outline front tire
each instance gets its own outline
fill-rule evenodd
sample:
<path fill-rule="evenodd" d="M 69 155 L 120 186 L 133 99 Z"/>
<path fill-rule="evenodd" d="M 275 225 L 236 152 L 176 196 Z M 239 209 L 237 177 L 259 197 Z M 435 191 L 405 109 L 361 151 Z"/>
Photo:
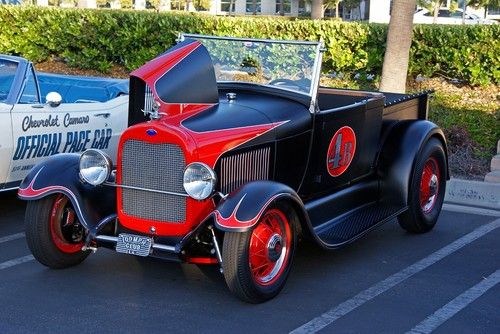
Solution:
<path fill-rule="evenodd" d="M 417 159 L 410 186 L 410 191 L 408 195 L 408 210 L 398 217 L 398 221 L 402 228 L 411 233 L 424 233 L 429 231 L 435 226 L 443 204 L 446 185 L 446 174 L 447 168 L 446 161 L 446 157 L 442 143 L 437 138 L 431 138 L 425 145 L 420 155 Z"/>
<path fill-rule="evenodd" d="M 34 201 L 28 202 L 25 217 L 27 244 L 33 255 L 41 264 L 54 269 L 60 269 L 76 265 L 82 262 L 88 256 L 90 252 L 81 250 L 84 245 L 85 236 L 87 232 L 79 222 L 70 200 L 64 194 L 57 194 Z"/>
<path fill-rule="evenodd" d="M 292 263 L 297 241 L 296 225 L 298 221 L 294 211 L 283 203 L 268 207 L 256 225 L 248 231 L 240 233 L 236 232 L 229 232 L 225 234 L 222 254 L 225 280 L 229 288 L 237 297 L 246 302 L 253 303 L 260 303 L 275 297 L 285 285 Z"/>

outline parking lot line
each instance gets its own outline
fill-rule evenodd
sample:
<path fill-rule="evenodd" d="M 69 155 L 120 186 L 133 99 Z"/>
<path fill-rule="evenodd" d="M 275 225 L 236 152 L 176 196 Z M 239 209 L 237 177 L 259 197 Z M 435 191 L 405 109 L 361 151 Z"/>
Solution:
<path fill-rule="evenodd" d="M 319 316 L 290 332 L 292 334 L 315 333 L 336 321 L 338 319 L 354 310 L 383 293 L 449 255 L 457 251 L 479 238 L 494 230 L 500 226 L 500 218 L 478 228 L 426 257 L 378 283 L 361 292 L 352 298 L 336 306 Z"/>
<path fill-rule="evenodd" d="M 433 332 L 438 327 L 486 292 L 500 282 L 500 269 L 499 269 L 480 282 L 449 302 L 424 320 L 405 334 L 427 334 Z"/>
<path fill-rule="evenodd" d="M 23 233 L 18 233 L 10 235 L 9 235 L 2 237 L 0 237 L 0 244 L 3 243 L 14 240 L 23 238 L 26 235 Z"/>
<path fill-rule="evenodd" d="M 20 264 L 28 262 L 34 260 L 34 258 L 32 255 L 29 255 L 21 257 L 11 260 L 0 263 L 0 270 L 6 269 Z"/>

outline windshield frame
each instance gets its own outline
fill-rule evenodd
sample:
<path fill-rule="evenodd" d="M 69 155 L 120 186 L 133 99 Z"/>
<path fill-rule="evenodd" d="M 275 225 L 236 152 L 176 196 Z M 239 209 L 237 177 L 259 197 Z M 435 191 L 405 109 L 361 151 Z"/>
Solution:
<path fill-rule="evenodd" d="M 202 39 L 220 40 L 244 42 L 270 43 L 279 44 L 285 44 L 311 46 L 314 47 L 315 57 L 311 73 L 311 84 L 308 92 L 303 92 L 278 86 L 252 82 L 229 80 L 217 80 L 217 84 L 238 84 L 253 85 L 283 91 L 305 97 L 309 100 L 308 102 L 311 112 L 315 111 L 316 99 L 319 86 L 322 58 L 322 54 L 324 49 L 322 41 L 283 40 L 252 38 L 217 36 L 213 36 L 197 34 L 191 34 L 181 33 L 177 41 L 182 42 L 185 38 L 189 38 L 197 40 L 203 45 Z"/>
<path fill-rule="evenodd" d="M 17 63 L 17 67 L 14 80 L 11 85 L 10 90 L 7 96 L 7 99 L 2 101 L 1 103 L 9 105 L 13 105 L 17 104 L 21 93 L 24 88 L 26 71 L 27 71 L 31 63 L 25 59 L 20 57 L 1 54 L 0 57 L 3 60 L 11 62 Z M 35 74 L 36 77 L 36 71 Z"/>

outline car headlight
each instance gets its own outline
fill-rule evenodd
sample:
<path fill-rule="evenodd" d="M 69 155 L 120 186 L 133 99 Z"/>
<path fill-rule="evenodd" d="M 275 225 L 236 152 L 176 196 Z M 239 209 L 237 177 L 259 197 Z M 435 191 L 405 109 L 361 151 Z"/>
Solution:
<path fill-rule="evenodd" d="M 184 188 L 187 194 L 191 197 L 197 200 L 203 200 L 211 196 L 216 186 L 217 181 L 215 172 L 207 165 L 203 163 L 195 162 L 187 166 L 184 172 L 183 183 Z"/>
<path fill-rule="evenodd" d="M 112 167 L 112 163 L 110 158 L 102 151 L 93 149 L 89 149 L 82 153 L 79 162 L 79 172 L 82 179 L 86 182 L 92 185 L 96 186 L 101 184 L 107 180 L 111 172 Z"/>

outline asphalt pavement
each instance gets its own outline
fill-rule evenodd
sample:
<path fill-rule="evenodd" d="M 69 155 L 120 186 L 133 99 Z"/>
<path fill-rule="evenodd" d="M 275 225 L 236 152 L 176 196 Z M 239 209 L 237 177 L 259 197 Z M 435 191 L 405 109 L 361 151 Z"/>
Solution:
<path fill-rule="evenodd" d="M 339 251 L 325 251 L 305 242 L 300 245 L 287 285 L 277 298 L 260 305 L 245 304 L 233 297 L 216 267 L 207 267 L 201 270 L 195 265 L 171 263 L 119 254 L 107 249 L 100 249 L 79 266 L 62 270 L 50 270 L 32 259 L 23 232 L 24 203 L 16 199 L 15 193 L 0 194 L 0 333 L 113 333 L 117 332 L 134 333 L 315 333 L 500 333 L 500 211 L 446 205 L 434 230 L 424 235 L 412 235 L 403 231 L 395 221 L 385 224 L 350 246 Z"/>

